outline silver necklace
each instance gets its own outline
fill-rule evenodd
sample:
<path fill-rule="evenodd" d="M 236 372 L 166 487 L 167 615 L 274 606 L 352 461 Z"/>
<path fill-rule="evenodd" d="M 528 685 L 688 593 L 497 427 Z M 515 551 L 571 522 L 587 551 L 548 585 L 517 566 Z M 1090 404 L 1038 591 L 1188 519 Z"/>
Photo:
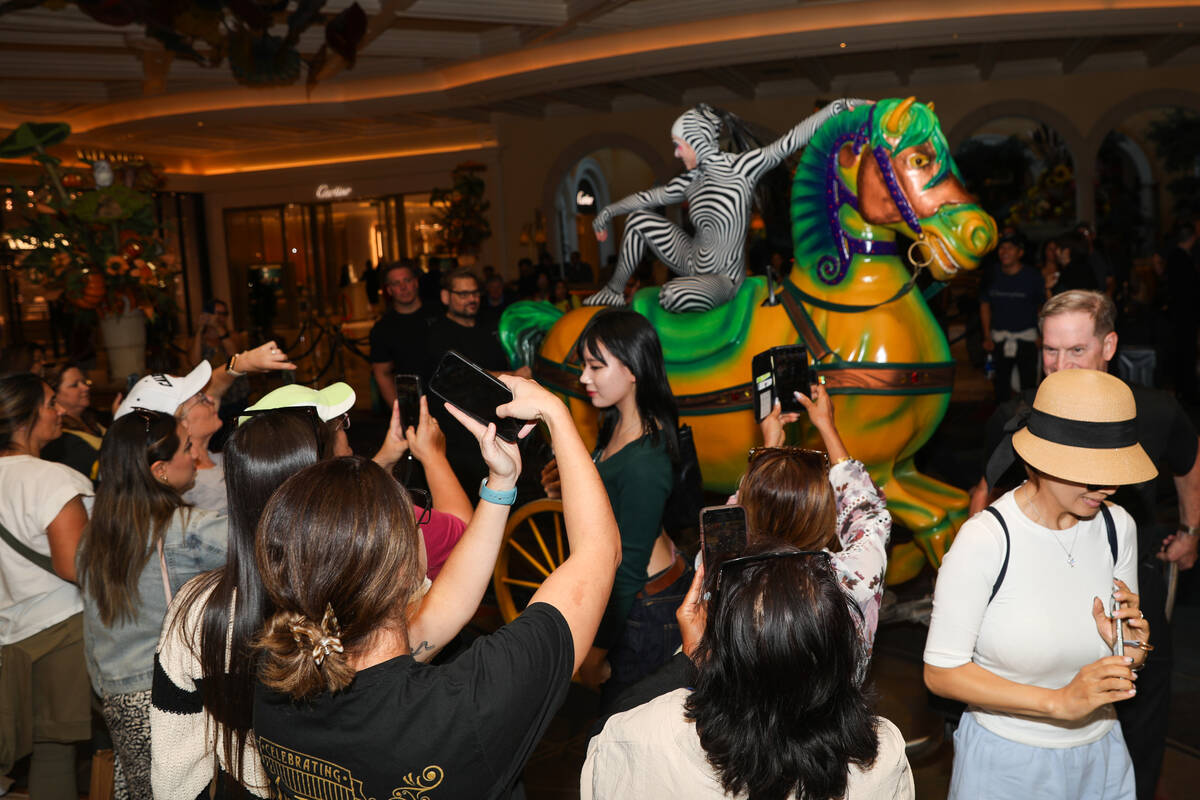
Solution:
<path fill-rule="evenodd" d="M 1076 564 L 1076 560 L 1073 555 L 1073 551 L 1076 545 L 1079 533 L 1079 524 L 1075 524 L 1076 532 L 1069 550 L 1058 538 L 1056 534 L 1053 537 L 1054 541 L 1060 546 L 1067 558 L 1068 565 L 1073 568 Z M 1026 499 L 1025 504 L 1026 509 L 1036 516 L 1038 523 L 1049 530 L 1048 526 L 1033 502 L 1032 495 Z"/>

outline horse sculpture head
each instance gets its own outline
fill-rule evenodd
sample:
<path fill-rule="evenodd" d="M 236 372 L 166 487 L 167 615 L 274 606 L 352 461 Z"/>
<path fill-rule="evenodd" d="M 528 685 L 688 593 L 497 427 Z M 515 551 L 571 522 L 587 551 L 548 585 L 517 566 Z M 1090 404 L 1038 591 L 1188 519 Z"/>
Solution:
<path fill-rule="evenodd" d="M 927 266 L 934 278 L 946 281 L 962 269 L 973 269 L 995 244 L 998 235 L 994 220 L 975 203 L 963 184 L 932 106 L 909 99 L 887 99 L 834 117 L 814 136 L 800 163 L 793 192 L 794 228 L 798 263 L 815 265 L 818 278 L 827 285 L 836 285 L 845 278 L 855 255 L 895 255 L 895 234 L 911 237 L 910 260 L 918 266 Z M 812 211 L 805 215 L 804 205 L 822 206 L 824 220 L 814 221 Z"/>

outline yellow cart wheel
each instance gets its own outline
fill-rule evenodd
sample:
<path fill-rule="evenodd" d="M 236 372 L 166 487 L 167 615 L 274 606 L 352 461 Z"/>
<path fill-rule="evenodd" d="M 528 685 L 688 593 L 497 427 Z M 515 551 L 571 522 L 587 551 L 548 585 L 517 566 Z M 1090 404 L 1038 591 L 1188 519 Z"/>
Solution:
<path fill-rule="evenodd" d="M 493 586 L 499 608 L 505 623 L 511 622 L 526 606 L 539 586 L 565 559 L 569 553 L 564 523 L 562 501 L 555 499 L 541 499 L 525 504 L 510 517 L 494 570 Z"/>

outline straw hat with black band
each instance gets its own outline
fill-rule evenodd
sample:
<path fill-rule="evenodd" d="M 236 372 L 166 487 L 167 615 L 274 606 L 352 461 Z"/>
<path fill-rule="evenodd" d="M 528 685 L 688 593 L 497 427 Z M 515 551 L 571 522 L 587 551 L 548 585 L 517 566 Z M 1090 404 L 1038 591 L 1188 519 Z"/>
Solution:
<path fill-rule="evenodd" d="M 1138 442 L 1135 399 L 1128 386 L 1118 378 L 1101 371 L 1074 369 L 1065 369 L 1047 376 L 1040 385 L 1025 426 L 1013 433 L 1012 449 L 1030 466 L 1042 473 L 1066 481 L 1100 487 L 1142 483 L 1156 477 L 1157 469 Z"/>

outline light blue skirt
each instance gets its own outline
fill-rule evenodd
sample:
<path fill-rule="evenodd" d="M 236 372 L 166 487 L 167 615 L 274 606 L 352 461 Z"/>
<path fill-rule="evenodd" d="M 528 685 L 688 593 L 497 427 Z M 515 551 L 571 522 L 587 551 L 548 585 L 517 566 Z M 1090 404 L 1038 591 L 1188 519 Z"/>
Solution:
<path fill-rule="evenodd" d="M 949 800 L 1011 800 L 1016 797 L 1031 800 L 1132 800 L 1136 795 L 1133 768 L 1118 722 L 1106 736 L 1095 742 L 1070 748 L 1046 748 L 1017 743 L 999 736 L 983 728 L 970 712 L 964 713 L 954 737 L 954 757 Z"/>

